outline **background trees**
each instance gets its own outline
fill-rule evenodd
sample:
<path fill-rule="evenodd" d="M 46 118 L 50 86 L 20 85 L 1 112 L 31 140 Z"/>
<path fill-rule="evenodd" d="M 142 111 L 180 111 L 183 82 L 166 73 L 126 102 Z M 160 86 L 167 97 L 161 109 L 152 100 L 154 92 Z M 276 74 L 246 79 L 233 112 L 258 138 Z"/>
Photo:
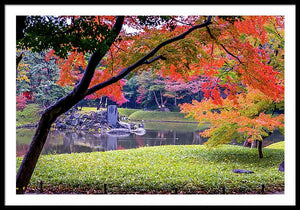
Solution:
<path fill-rule="evenodd" d="M 16 87 L 17 95 L 25 94 L 30 102 L 36 103 L 46 108 L 68 93 L 72 87 L 68 86 L 63 87 L 57 84 L 59 77 L 59 69 L 56 63 L 55 59 L 46 60 L 45 58 L 46 52 L 35 53 L 28 50 L 23 53 L 23 57 L 18 67 L 19 76 L 17 78 L 17 83 Z M 33 98 L 29 99 L 29 95 Z"/>

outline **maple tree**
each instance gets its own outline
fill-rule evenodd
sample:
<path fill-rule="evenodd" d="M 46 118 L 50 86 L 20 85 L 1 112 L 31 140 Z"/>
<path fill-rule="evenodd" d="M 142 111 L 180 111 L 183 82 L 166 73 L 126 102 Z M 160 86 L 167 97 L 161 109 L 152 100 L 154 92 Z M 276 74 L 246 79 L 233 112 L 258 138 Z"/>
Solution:
<path fill-rule="evenodd" d="M 54 57 L 60 67 L 59 85 L 73 85 L 74 89 L 68 94 L 49 107 L 43 112 L 31 144 L 22 162 L 17 175 L 17 193 L 24 193 L 28 184 L 52 124 L 58 116 L 67 111 L 85 97 L 100 97 L 104 95 L 122 103 L 125 99 L 122 92 L 125 77 L 148 70 L 151 63 L 151 73 L 165 77 L 169 77 L 173 81 L 183 80 L 187 82 L 193 80 L 195 74 L 201 82 L 200 86 L 206 98 L 211 100 L 212 104 L 221 106 L 224 102 L 221 93 L 221 89 L 227 94 L 227 100 L 236 103 L 242 93 L 248 90 L 244 87 L 255 88 L 276 102 L 283 100 L 284 87 L 283 70 L 283 18 L 278 16 L 224 17 L 189 16 L 185 17 L 165 16 L 115 16 L 64 16 L 60 17 L 44 16 L 32 16 L 25 19 L 22 15 L 17 22 L 17 48 L 29 48 L 38 52 L 51 49 L 47 55 L 46 60 Z M 129 33 L 121 29 L 124 24 L 137 29 L 137 33 Z M 268 118 L 262 115 L 260 119 L 265 120 Z M 89 56 L 88 62 L 84 56 Z"/>
<path fill-rule="evenodd" d="M 245 141 L 250 142 L 256 141 L 258 145 L 259 158 L 263 157 L 261 146 L 262 140 L 273 132 L 275 128 L 284 129 L 284 115 L 272 116 L 272 113 L 267 113 L 274 108 L 274 100 L 270 97 L 267 96 L 259 90 L 248 87 L 247 89 L 247 93 L 242 93 L 238 95 L 236 101 L 227 98 L 222 100 L 222 104 L 217 104 L 213 103 L 212 99 L 206 99 L 200 102 L 194 100 L 192 104 L 181 104 L 180 107 L 182 112 L 187 113 L 187 117 L 192 117 L 201 123 L 210 122 L 210 128 L 200 133 L 204 137 L 209 137 L 209 140 L 205 143 L 210 146 L 215 146 L 221 144 L 231 143 L 233 139 L 239 142 Z"/>
<path fill-rule="evenodd" d="M 211 38 L 216 41 L 211 46 L 211 54 L 216 53 L 216 43 L 233 58 L 225 61 L 223 66 L 213 65 L 213 69 L 207 66 L 207 71 L 203 74 L 204 78 L 202 89 L 206 98 L 202 102 L 195 101 L 191 104 L 184 104 L 180 105 L 182 112 L 202 123 L 207 121 L 211 123 L 211 128 L 200 134 L 209 138 L 207 145 L 214 146 L 226 143 L 230 143 L 234 138 L 238 141 L 257 142 L 259 157 L 263 158 L 262 149 L 262 140 L 273 132 L 276 127 L 282 130 L 284 127 L 284 115 L 274 116 L 269 112 L 274 109 L 276 105 L 282 108 L 284 100 L 284 67 L 283 63 L 284 59 L 283 21 L 282 17 L 244 17 L 244 21 L 235 20 L 233 24 L 229 24 L 223 20 L 219 19 L 220 24 L 232 28 L 225 34 L 214 34 L 208 29 Z M 221 97 L 220 92 L 220 87 L 224 88 L 226 97 Z M 222 43 L 215 37 L 217 36 L 222 37 Z M 227 37 L 231 37 L 230 42 L 226 42 Z M 224 58 L 222 56 L 217 63 Z"/>

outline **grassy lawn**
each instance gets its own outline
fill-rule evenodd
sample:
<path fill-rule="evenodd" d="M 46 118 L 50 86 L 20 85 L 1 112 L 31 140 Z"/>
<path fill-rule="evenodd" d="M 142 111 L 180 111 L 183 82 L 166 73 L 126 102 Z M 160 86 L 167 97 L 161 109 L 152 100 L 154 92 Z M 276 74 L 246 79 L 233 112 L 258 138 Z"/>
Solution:
<path fill-rule="evenodd" d="M 279 141 L 281 142 L 274 143 L 266 147 L 266 148 L 271 149 L 277 149 L 284 150 L 285 146 L 284 147 L 285 143 L 284 141 Z"/>
<path fill-rule="evenodd" d="M 128 117 L 132 114 L 138 111 L 141 111 L 139 109 L 135 109 L 125 108 L 118 108 L 119 116 L 123 116 Z"/>
<path fill-rule="evenodd" d="M 119 116 L 125 116 L 127 117 L 133 113 L 139 110 L 140 109 L 136 109 L 122 108 L 118 108 Z M 82 107 L 82 110 L 78 111 L 78 113 L 83 114 L 88 114 L 92 111 L 96 112 L 98 111 L 96 107 Z M 106 108 L 100 108 L 100 110 L 106 110 Z"/>
<path fill-rule="evenodd" d="M 97 110 L 97 108 L 95 107 L 82 107 L 82 110 L 78 111 L 78 113 L 83 114 L 88 114 L 92 111 L 96 112 Z"/>
<path fill-rule="evenodd" d="M 16 122 L 16 126 L 21 126 L 27 124 L 34 123 L 34 124 L 40 119 L 39 112 L 42 111 L 42 107 L 41 109 L 37 104 L 28 104 L 24 110 L 22 111 L 17 111 L 16 113 L 16 117 L 17 121 Z"/>
<path fill-rule="evenodd" d="M 185 118 L 183 113 L 177 112 L 170 112 L 152 111 L 145 111 L 139 110 L 130 115 L 129 118 L 131 120 L 144 120 L 163 121 L 173 121 L 192 122 L 197 122 L 194 120 Z"/>
<path fill-rule="evenodd" d="M 226 193 L 259 193 L 261 185 L 265 185 L 265 191 L 284 190 L 284 173 L 278 171 L 278 167 L 284 158 L 284 150 L 280 149 L 263 149 L 264 155 L 264 159 L 259 159 L 257 153 L 256 149 L 245 148 L 240 146 L 224 145 L 214 149 L 208 149 L 202 145 L 167 145 L 169 146 L 149 147 L 144 147 L 136 149 L 107 151 L 108 152 L 79 153 L 54 155 L 42 155 L 39 160 L 31 180 L 29 189 L 33 190 L 39 187 L 39 180 L 43 180 L 45 191 L 61 193 L 63 192 L 70 193 L 103 193 L 103 183 L 107 184 L 108 193 L 173 193 L 176 187 L 179 193 L 221 193 L 222 186 L 226 186 Z M 244 169 L 254 171 L 252 174 L 237 174 L 232 172 L 233 169 Z M 21 162 L 21 158 L 17 158 L 17 170 Z"/>

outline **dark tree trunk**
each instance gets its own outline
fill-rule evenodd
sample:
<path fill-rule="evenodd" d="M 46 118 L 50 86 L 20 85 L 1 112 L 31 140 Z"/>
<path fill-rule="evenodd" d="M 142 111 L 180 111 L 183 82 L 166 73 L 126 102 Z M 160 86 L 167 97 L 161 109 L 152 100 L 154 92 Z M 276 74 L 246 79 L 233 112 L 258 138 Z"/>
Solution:
<path fill-rule="evenodd" d="M 18 40 L 24 37 L 24 31 L 23 31 L 26 27 L 25 23 L 26 17 L 27 16 L 16 16 L 16 39 Z"/>
<path fill-rule="evenodd" d="M 47 137 L 53 121 L 54 123 L 55 117 L 52 113 L 48 111 L 43 114 L 41 118 L 38 126 L 34 136 L 30 145 L 28 151 L 24 157 L 20 167 L 17 174 L 17 179 L 16 186 L 17 194 L 22 194 L 25 192 L 27 185 L 29 182 L 40 154 L 47 138 Z"/>
<path fill-rule="evenodd" d="M 262 141 L 257 141 L 257 146 L 259 157 L 259 158 L 263 158 L 262 147 Z"/>
<path fill-rule="evenodd" d="M 25 156 L 24 157 L 20 167 L 17 174 L 17 180 L 16 184 L 17 190 L 17 194 L 23 194 L 25 191 L 29 182 L 37 162 L 47 138 L 49 132 L 52 124 L 56 119 L 60 115 L 67 111 L 81 100 L 84 96 L 77 96 L 72 94 L 72 93 L 60 100 L 58 102 L 46 109 L 42 115 L 37 128 L 34 135 L 31 143 Z"/>

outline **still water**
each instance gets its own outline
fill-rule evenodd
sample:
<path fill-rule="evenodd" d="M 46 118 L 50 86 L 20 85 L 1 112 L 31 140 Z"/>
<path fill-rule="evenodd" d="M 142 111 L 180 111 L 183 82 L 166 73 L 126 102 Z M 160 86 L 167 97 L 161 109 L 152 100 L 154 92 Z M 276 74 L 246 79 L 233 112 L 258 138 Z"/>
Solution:
<path fill-rule="evenodd" d="M 55 154 L 87 152 L 116 150 L 129 149 L 147 146 L 174 145 L 183 145 L 202 144 L 208 140 L 200 135 L 200 133 L 204 129 L 200 129 L 196 126 L 192 125 L 182 125 L 178 124 L 155 123 L 155 125 L 149 127 L 144 135 L 139 135 L 131 133 L 126 136 L 118 136 L 118 137 L 106 134 L 102 134 L 95 132 L 82 131 L 66 130 L 62 131 L 54 130 L 50 131 L 46 142 L 43 149 L 42 154 Z M 26 152 L 33 136 L 35 129 L 17 129 L 16 139 L 17 141 L 16 156 L 23 156 Z M 263 142 L 263 147 L 275 142 L 282 141 L 284 137 L 278 133 L 273 133 L 275 134 Z M 237 144 L 233 140 L 232 144 Z"/>

